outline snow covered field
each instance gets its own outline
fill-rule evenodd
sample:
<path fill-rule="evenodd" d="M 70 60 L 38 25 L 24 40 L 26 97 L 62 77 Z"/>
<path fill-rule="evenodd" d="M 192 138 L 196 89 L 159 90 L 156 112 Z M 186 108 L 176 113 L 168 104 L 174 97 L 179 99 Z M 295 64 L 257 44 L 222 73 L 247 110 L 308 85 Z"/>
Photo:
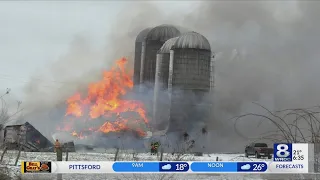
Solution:
<path fill-rule="evenodd" d="M 110 180 L 125 179 L 140 180 L 138 179 L 152 180 L 185 179 L 183 180 L 194 179 L 211 179 L 224 180 L 231 179 L 229 180 L 254 179 L 256 180 L 261 179 L 265 179 L 267 178 L 257 174 L 250 175 L 244 174 L 231 175 L 221 174 L 189 174 L 185 175 L 181 174 L 89 174 L 91 175 L 83 174 L 63 174 L 63 180 L 83 180 L 81 179 L 90 180 Z M 17 166 L 13 166 L 18 152 L 14 151 L 9 151 L 5 156 L 1 166 L 9 167 L 11 176 L 18 175 L 20 174 L 20 161 L 55 161 L 56 158 L 55 153 L 24 152 L 22 152 Z M 183 155 L 181 156 L 169 154 L 164 154 L 163 161 L 173 161 L 177 160 L 184 161 L 216 161 L 217 156 L 220 161 L 270 161 L 267 159 L 246 158 L 243 154 L 205 154 L 199 157 L 191 155 Z M 114 157 L 114 152 L 94 153 L 76 152 L 78 153 L 69 153 L 69 161 L 113 161 Z M 143 153 L 137 154 L 132 151 L 120 151 L 118 158 L 119 161 L 158 161 L 157 156 L 152 156 L 149 154 Z M 37 174 L 33 175 L 25 174 L 21 177 L 24 179 L 36 180 L 40 179 L 47 180 L 56 179 L 56 175 L 41 175 Z M 269 175 L 267 179 L 279 179 L 279 174 L 273 178 Z M 283 177 L 282 177 L 280 179 L 288 179 Z"/>

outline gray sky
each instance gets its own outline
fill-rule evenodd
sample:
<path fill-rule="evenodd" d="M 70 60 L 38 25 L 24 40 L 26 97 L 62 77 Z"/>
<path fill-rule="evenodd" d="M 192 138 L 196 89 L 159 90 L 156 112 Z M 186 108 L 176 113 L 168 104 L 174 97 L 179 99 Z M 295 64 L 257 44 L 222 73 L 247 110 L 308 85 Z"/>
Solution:
<path fill-rule="evenodd" d="M 22 88 L 30 81 L 31 75 L 33 79 L 47 80 L 46 84 L 48 84 L 46 88 L 50 88 L 57 85 L 48 72 L 46 77 L 35 75 L 38 71 L 44 72 L 49 69 L 51 64 L 63 56 L 68 52 L 71 43 L 77 35 L 85 37 L 91 48 L 101 50 L 107 47 L 111 42 L 107 40 L 107 35 L 113 33 L 112 24 L 117 22 L 117 18 L 128 2 L 124 1 L 119 2 L 113 1 L 104 2 L 74 1 L 63 2 L 43 1 L 24 2 L 20 1 L 11 2 L 3 0 L 0 4 L 0 67 L 0 91 L 5 91 L 6 88 L 11 88 L 15 98 L 23 100 L 24 93 Z M 185 9 L 186 6 L 190 6 L 190 2 L 152 2 L 157 3 L 160 8 L 167 6 L 167 12 L 181 8 Z"/>

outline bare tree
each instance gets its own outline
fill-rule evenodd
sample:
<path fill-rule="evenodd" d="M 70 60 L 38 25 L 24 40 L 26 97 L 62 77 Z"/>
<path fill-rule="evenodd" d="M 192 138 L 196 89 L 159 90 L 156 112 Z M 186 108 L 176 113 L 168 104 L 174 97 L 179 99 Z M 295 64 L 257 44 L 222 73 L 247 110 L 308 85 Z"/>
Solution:
<path fill-rule="evenodd" d="M 9 122 L 15 116 L 22 112 L 23 109 L 21 107 L 22 102 L 21 101 L 17 101 L 17 107 L 16 111 L 11 114 L 10 113 L 8 107 L 8 105 L 5 100 L 4 97 L 10 93 L 11 89 L 7 88 L 5 93 L 4 94 L 0 96 L 1 105 L 0 110 L 0 130 L 2 130 L 4 128 L 5 124 Z"/>
<path fill-rule="evenodd" d="M 307 108 L 303 108 L 285 109 L 272 112 L 265 107 L 259 104 L 253 103 L 265 110 L 266 114 L 260 114 L 250 113 L 242 115 L 235 117 L 235 121 L 234 128 L 238 135 L 244 138 L 249 139 L 261 139 L 268 140 L 274 143 L 284 142 L 289 143 L 311 143 L 315 144 L 315 154 L 314 167 L 315 172 L 318 172 L 320 168 L 320 122 L 319 118 L 320 110 L 320 106 L 315 106 Z M 238 128 L 239 120 L 250 116 L 258 117 L 258 127 L 263 121 L 267 121 L 274 125 L 274 128 L 263 133 L 258 138 L 254 138 L 248 137 L 241 133 Z M 301 179 L 305 178 L 305 175 L 295 175 L 300 177 Z M 309 161 L 313 161 L 312 159 Z"/>
<path fill-rule="evenodd" d="M 301 143 L 320 143 L 320 122 L 319 118 L 320 110 L 320 106 L 315 106 L 310 108 L 306 108 L 286 109 L 272 112 L 265 107 L 259 104 L 254 103 L 266 111 L 266 114 L 261 114 L 249 113 L 235 117 L 235 122 L 234 127 L 237 134 L 242 137 L 248 139 L 253 139 L 250 137 L 248 137 L 241 133 L 238 128 L 239 120 L 251 116 L 258 117 L 259 122 L 257 122 L 258 127 L 263 121 L 269 121 L 274 126 L 273 130 L 262 133 L 259 139 L 269 140 L 273 142 Z"/>
<path fill-rule="evenodd" d="M 0 132 L 2 133 L 4 129 L 6 124 L 13 119 L 13 117 L 19 114 L 23 109 L 20 108 L 22 103 L 21 101 L 17 101 L 17 108 L 15 112 L 11 114 L 9 111 L 8 106 L 8 105 L 5 100 L 4 97 L 10 93 L 11 89 L 7 88 L 4 94 L 0 96 L 1 105 L 0 110 Z M 3 153 L 2 151 L 0 162 L 2 162 L 4 155 L 7 151 L 7 147 L 5 143 L 3 145 L 2 143 Z M 19 148 L 19 152 L 16 159 L 15 164 L 16 165 L 20 156 L 21 149 L 22 147 L 20 143 L 20 139 L 19 137 L 18 143 L 17 141 Z M 20 134 L 18 135 L 20 136 Z"/>

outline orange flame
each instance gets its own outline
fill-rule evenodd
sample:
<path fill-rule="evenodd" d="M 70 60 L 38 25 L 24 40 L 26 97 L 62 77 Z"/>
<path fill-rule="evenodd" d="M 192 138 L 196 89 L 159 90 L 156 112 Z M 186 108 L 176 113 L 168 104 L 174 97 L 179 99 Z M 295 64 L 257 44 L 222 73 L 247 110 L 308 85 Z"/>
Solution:
<path fill-rule="evenodd" d="M 90 131 L 101 132 L 105 133 L 129 130 L 128 122 L 132 122 L 148 124 L 148 120 L 146 116 L 146 112 L 144 106 L 140 101 L 132 100 L 126 100 L 122 99 L 123 95 L 133 88 L 132 73 L 127 72 L 125 67 L 127 63 L 126 57 L 116 61 L 116 66 L 109 71 L 104 71 L 102 80 L 89 84 L 87 95 L 83 98 L 79 92 L 67 99 L 66 104 L 67 102 L 66 116 L 68 115 L 78 117 L 88 116 L 91 119 L 95 119 L 103 116 L 106 117 L 112 117 L 115 113 L 118 119 L 114 122 L 106 122 L 99 127 L 95 127 L 89 128 Z M 73 130 L 73 125 L 70 121 L 64 123 L 63 127 L 59 127 L 57 130 L 73 132 L 70 134 L 81 139 L 85 137 L 82 134 Z M 133 118 L 130 119 L 121 117 L 121 114 L 126 112 L 136 112 L 140 117 L 139 119 Z M 145 136 L 147 134 L 141 129 L 138 128 L 134 130 L 141 136 Z M 84 109 L 89 109 L 89 112 L 85 112 Z"/>
<path fill-rule="evenodd" d="M 71 135 L 80 139 L 83 139 L 88 138 L 86 136 L 82 135 L 81 131 L 79 134 L 75 131 L 74 130 L 71 134 Z"/>

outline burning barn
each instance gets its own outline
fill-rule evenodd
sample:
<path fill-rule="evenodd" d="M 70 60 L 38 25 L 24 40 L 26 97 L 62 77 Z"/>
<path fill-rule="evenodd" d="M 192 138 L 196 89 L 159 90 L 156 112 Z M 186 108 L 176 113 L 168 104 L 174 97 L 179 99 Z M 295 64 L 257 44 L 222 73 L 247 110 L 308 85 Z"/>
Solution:
<path fill-rule="evenodd" d="M 26 123 L 8 124 L 4 129 L 4 134 L 3 143 L 7 148 L 8 149 L 15 149 L 15 150 L 19 149 L 19 145 L 21 145 L 23 150 L 26 151 L 41 151 L 45 149 L 47 149 L 53 146 L 52 142 L 50 141 L 44 136 L 35 128 L 28 122 L 24 122 Z"/>
<path fill-rule="evenodd" d="M 114 141 L 118 141 L 118 137 L 127 136 L 133 139 L 129 144 L 136 144 L 136 139 L 140 139 L 145 136 L 149 128 L 149 122 L 145 106 L 141 101 L 131 98 L 129 92 L 133 91 L 133 84 L 131 72 L 126 66 L 128 62 L 126 58 L 121 58 L 115 62 L 115 66 L 110 69 L 103 72 L 101 80 L 88 84 L 87 93 L 82 93 L 78 92 L 71 96 L 66 101 L 66 112 L 63 120 L 55 129 L 60 133 L 65 133 L 77 139 L 74 143 L 88 144 L 101 147 L 114 146 L 112 142 Z"/>

